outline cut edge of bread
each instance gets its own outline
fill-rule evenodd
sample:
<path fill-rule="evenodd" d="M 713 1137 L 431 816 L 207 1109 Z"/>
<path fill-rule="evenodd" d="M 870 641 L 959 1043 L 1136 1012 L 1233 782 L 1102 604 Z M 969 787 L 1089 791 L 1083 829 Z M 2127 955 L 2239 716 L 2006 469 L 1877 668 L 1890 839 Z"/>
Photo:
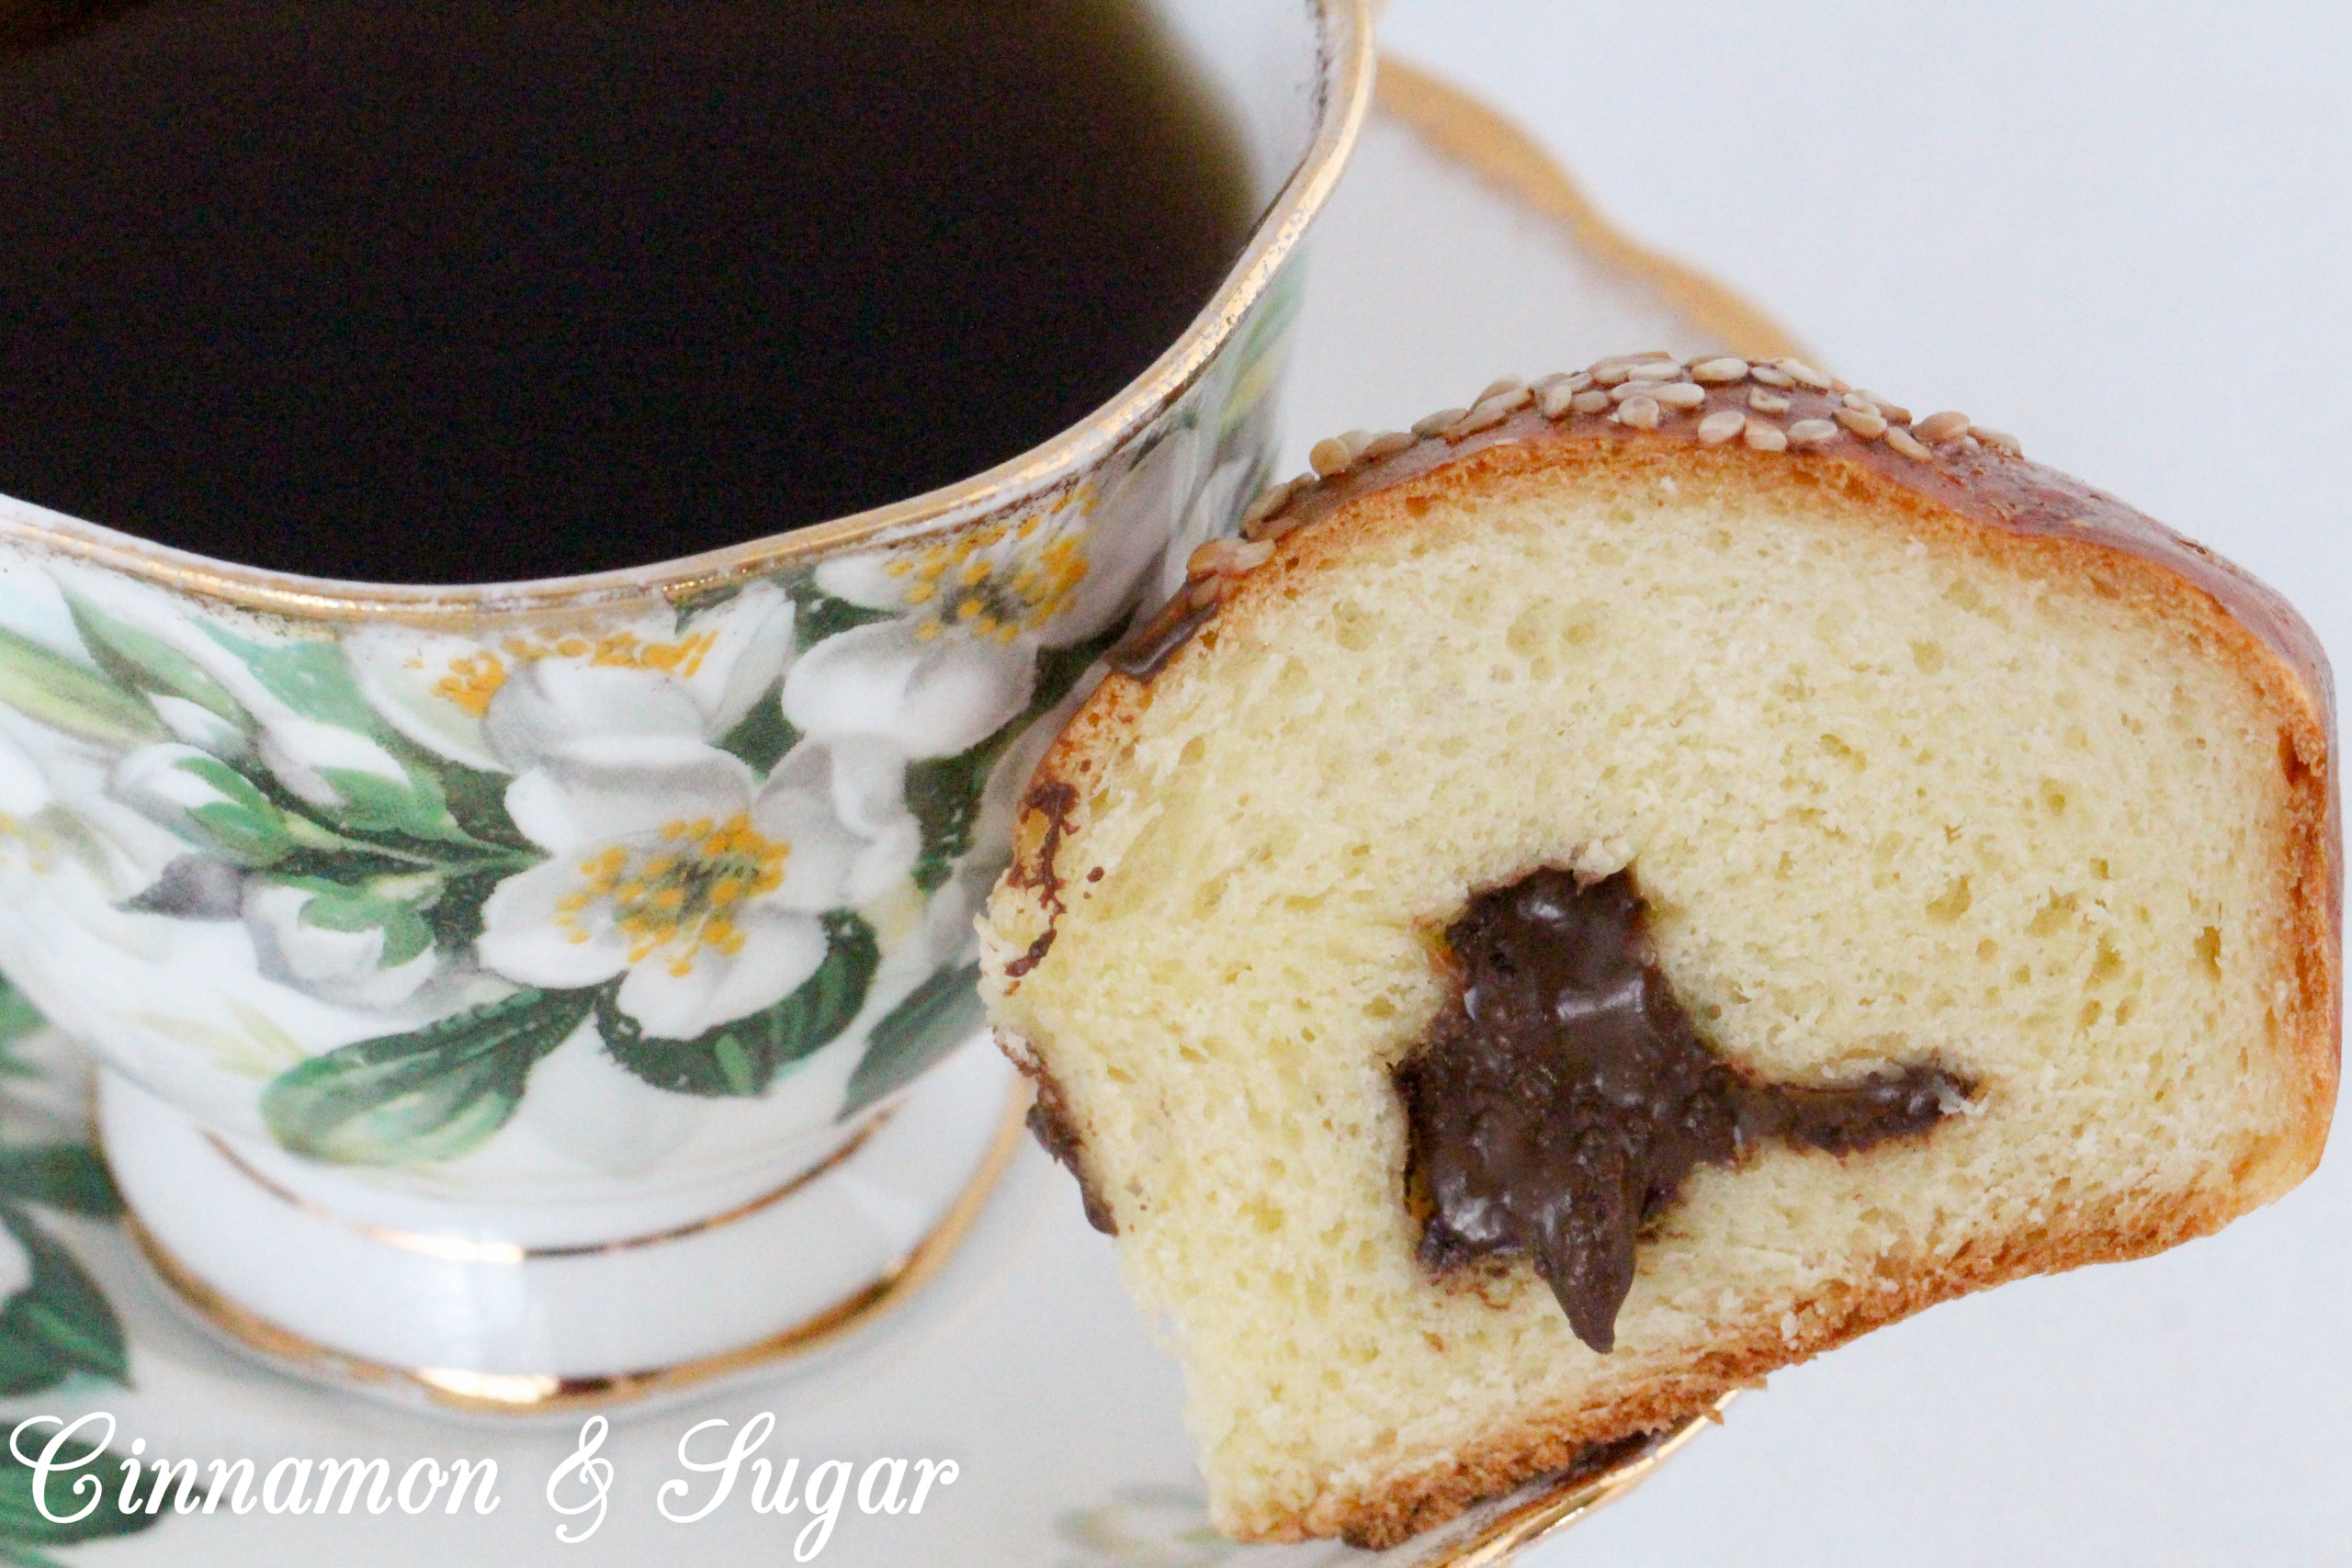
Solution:
<path fill-rule="evenodd" d="M 1572 1463 L 1589 1446 L 1669 1426 L 1702 1411 L 1724 1393 L 1942 1301 L 2029 1275 L 2145 1256 L 2212 1231 L 2292 1188 L 2319 1163 L 2341 1069 L 2340 843 L 2330 680 L 2313 635 L 2269 590 L 2109 498 L 1973 441 L 1910 473 L 1885 454 L 1759 453 L 1645 431 L 1566 432 L 1530 410 L 1467 441 L 1431 443 L 1323 489 L 1280 536 L 1270 559 L 1225 584 L 1214 615 L 1147 678 L 1111 675 L 1042 761 L 1015 822 L 1015 859 L 982 923 L 985 982 L 1008 1054 L 1047 1089 L 1066 1157 L 1107 1220 L 1118 1214 L 1117 1184 L 1089 1166 L 1088 1108 L 1053 1078 L 1054 1042 L 1023 1038 L 1017 996 L 1025 975 L 1048 963 L 1069 892 L 1089 872 L 1090 793 L 1144 724 L 1155 699 L 1215 673 L 1217 641 L 1283 613 L 1286 593 L 1364 545 L 1410 535 L 1434 498 L 1469 499 L 1519 483 L 1623 479 L 1830 487 L 1932 550 L 1994 557 L 2019 570 L 2083 582 L 2176 629 L 2233 670 L 2276 724 L 2292 802 L 2290 841 L 2278 871 L 2294 919 L 2291 1022 L 2285 1043 L 2303 1089 L 2301 1111 L 2204 1194 L 2120 1192 L 2090 1206 L 2057 1206 L 2041 1229 L 1941 1258 L 1885 1258 L 1871 1290 L 1832 1289 L 1807 1303 L 1793 1333 L 1783 1324 L 1715 1346 L 1680 1370 L 1602 1405 L 1532 1411 L 1431 1464 L 1336 1476 L 1302 1507 L 1220 1512 L 1219 1524 L 1242 1538 L 1289 1540 L 1331 1535 L 1382 1547 L 1446 1520 L 1475 1502 Z"/>

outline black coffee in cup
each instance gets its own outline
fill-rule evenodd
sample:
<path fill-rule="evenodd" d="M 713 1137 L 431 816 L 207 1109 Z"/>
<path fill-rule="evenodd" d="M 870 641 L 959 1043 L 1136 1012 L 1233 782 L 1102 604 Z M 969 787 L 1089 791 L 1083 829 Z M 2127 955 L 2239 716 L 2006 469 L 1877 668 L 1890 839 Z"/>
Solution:
<path fill-rule="evenodd" d="M 342 579 L 444 584 L 557 576 L 653 562 L 828 519 L 946 484 L 1010 457 L 1080 419 L 1159 355 L 1213 293 L 1255 217 L 1238 142 L 1139 0 L 164 0 L 0 2 L 0 491 L 174 546 L 253 565 Z"/>

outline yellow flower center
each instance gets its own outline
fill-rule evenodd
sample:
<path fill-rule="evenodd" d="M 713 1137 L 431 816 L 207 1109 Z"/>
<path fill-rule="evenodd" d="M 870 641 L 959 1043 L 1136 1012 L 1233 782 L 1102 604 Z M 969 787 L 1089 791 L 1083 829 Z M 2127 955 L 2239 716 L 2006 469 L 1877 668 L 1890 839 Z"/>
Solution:
<path fill-rule="evenodd" d="M 907 580 L 901 595 L 904 604 L 921 612 L 915 633 L 927 641 L 950 626 L 967 633 L 1009 644 L 1024 633 L 1037 633 L 1069 607 L 1090 570 L 1083 518 L 1094 509 L 1091 488 L 1059 497 L 1049 509 L 1012 523 L 990 524 L 948 539 L 898 554 L 883 570 L 892 577 Z"/>
<path fill-rule="evenodd" d="M 436 694 L 453 703 L 476 719 L 484 716 L 492 700 L 507 680 L 507 670 L 496 655 L 485 652 L 451 659 L 447 671 L 433 687 Z"/>
<path fill-rule="evenodd" d="M 580 660 L 596 667 L 643 669 L 690 678 L 695 675 L 717 640 L 714 632 L 699 632 L 673 642 L 648 642 L 627 631 L 595 636 L 575 635 L 546 642 L 510 637 L 501 646 L 504 654 L 519 665 L 551 658 Z M 493 697 L 509 678 L 509 669 L 497 653 L 485 650 L 451 658 L 445 674 L 434 683 L 434 692 L 476 718 L 484 716 Z"/>
<path fill-rule="evenodd" d="M 633 964 L 659 956 L 673 976 L 684 977 L 706 949 L 731 957 L 745 941 L 737 920 L 748 902 L 780 886 L 790 845 L 760 834 L 744 813 L 720 822 L 675 820 L 662 828 L 658 844 L 643 849 L 612 844 L 576 863 L 582 885 L 557 901 L 556 920 L 574 943 L 585 943 L 593 934 L 582 919 L 591 909 L 608 907 L 613 924 L 629 942 L 628 962 Z"/>

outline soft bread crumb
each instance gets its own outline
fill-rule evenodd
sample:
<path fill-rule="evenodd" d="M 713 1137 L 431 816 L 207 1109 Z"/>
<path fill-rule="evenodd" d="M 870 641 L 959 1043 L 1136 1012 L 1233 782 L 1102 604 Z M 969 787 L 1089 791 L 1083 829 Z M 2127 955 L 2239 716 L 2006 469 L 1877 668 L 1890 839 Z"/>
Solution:
<path fill-rule="evenodd" d="M 1108 682 L 1040 773 L 1061 784 L 1058 910 L 1016 872 L 983 921 L 994 1015 L 1051 1069 L 1080 1137 L 1087 1176 L 1117 1217 L 1125 1276 L 1146 1311 L 1172 1324 L 1219 1525 L 1240 1537 L 1396 1539 L 1604 1439 L 1698 1410 L 1716 1393 L 1939 1299 L 2019 1274 L 2141 1253 L 2209 1230 L 2292 1185 L 2315 1159 L 2333 1089 L 2334 973 L 2312 982 L 2312 913 L 2298 894 L 2313 811 L 2283 752 L 2276 672 L 2153 597 L 2062 569 L 2061 547 L 1892 509 L 1880 495 L 1728 466 L 1566 463 L 1498 453 L 1309 529 L 1155 682 Z M 1702 1031 L 1732 1059 L 1778 1079 L 1849 1078 L 1876 1065 L 1934 1057 L 1982 1084 L 1977 1100 L 1927 1136 L 1842 1159 L 1774 1146 L 1737 1171 L 1702 1168 L 1646 1239 L 1612 1355 L 1587 1350 L 1524 1263 L 1440 1285 L 1421 1270 L 1401 1191 L 1406 1127 L 1389 1070 L 1417 1042 L 1444 996 L 1427 942 L 1480 889 L 1547 863 L 1602 874 L 1635 865 L 1663 967 Z M 1050 956 L 1013 982 L 1003 969 L 1052 926 Z"/>

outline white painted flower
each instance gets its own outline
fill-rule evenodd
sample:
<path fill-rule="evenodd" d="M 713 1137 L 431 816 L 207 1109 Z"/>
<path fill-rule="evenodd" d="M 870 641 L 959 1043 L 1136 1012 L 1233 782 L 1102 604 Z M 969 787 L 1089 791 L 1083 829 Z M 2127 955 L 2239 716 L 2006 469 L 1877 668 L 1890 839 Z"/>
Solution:
<path fill-rule="evenodd" d="M 251 738 L 231 722 L 199 705 L 185 699 L 159 694 L 148 694 L 147 701 L 158 716 L 178 739 L 219 758 L 234 761 L 251 750 Z"/>
<path fill-rule="evenodd" d="M 281 704 L 263 704 L 255 715 L 263 726 L 255 747 L 263 763 L 289 791 L 311 806 L 333 810 L 344 805 L 344 795 L 330 776 L 338 773 L 377 778 L 405 791 L 413 782 L 401 763 L 377 741 L 355 729 L 298 715 Z"/>
<path fill-rule="evenodd" d="M 5 733 L 0 733 L 0 817 L 14 824 L 28 819 L 47 807 L 54 796 L 47 778 L 33 757 Z"/>
<path fill-rule="evenodd" d="M 611 1176 L 630 1177 L 652 1167 L 678 1149 L 703 1122 L 706 1104 L 696 1097 L 672 1093 L 652 1086 L 620 1066 L 605 1047 L 592 1018 L 532 1069 L 528 1091 L 517 1111 L 515 1123 L 573 1163 Z"/>
<path fill-rule="evenodd" d="M 860 828 L 888 827 L 888 802 L 860 798 L 854 772 L 813 745 L 800 748 L 763 782 L 739 759 L 685 736 L 649 734 L 586 738 L 548 751 L 508 788 L 507 808 L 517 828 L 551 858 L 503 882 L 485 903 L 478 953 L 483 966 L 518 984 L 575 989 L 622 977 L 616 1002 L 651 1037 L 684 1039 L 773 1005 L 813 976 L 826 954 L 820 915 L 851 900 L 853 887 L 888 875 L 903 877 L 912 862 L 911 847 Z"/>
<path fill-rule="evenodd" d="M 951 757 L 971 748 L 1015 717 L 1031 700 L 1038 649 L 1080 643 L 1114 624 L 1166 545 L 1193 442 L 1171 437 L 1098 498 L 1090 486 L 1066 492 L 1044 509 L 1015 521 L 990 524 L 935 540 L 827 560 L 816 569 L 816 583 L 829 594 L 865 608 L 893 612 L 892 618 L 835 635 L 809 649 L 791 669 L 783 694 L 785 716 L 804 733 L 830 739 L 854 737 L 888 742 L 909 758 Z"/>
<path fill-rule="evenodd" d="M 435 950 L 430 945 L 403 961 L 386 967 L 383 963 L 388 934 L 380 924 L 356 931 L 339 930 L 306 918 L 306 912 L 320 895 L 304 888 L 260 880 L 248 886 L 243 900 L 243 911 L 263 974 L 326 1001 L 369 1010 L 394 1010 L 410 1000 L 435 974 Z"/>
<path fill-rule="evenodd" d="M 23 1292 L 32 1283 L 32 1262 L 28 1252 L 21 1241 L 7 1227 L 0 1226 L 0 1309 Z"/>
<path fill-rule="evenodd" d="M 0 847 L 12 868 L 41 877 L 70 869 L 105 903 L 120 904 L 153 887 L 169 864 L 188 853 L 188 844 L 141 811 L 114 798 L 109 786 L 114 758 L 103 748 L 71 738 L 0 705 Z"/>
<path fill-rule="evenodd" d="M 593 629 L 560 632 L 518 631 L 488 637 L 427 634 L 402 627 L 368 626 L 350 634 L 343 643 L 364 692 L 384 719 L 410 739 L 441 755 L 485 771 L 519 773 L 533 763 L 500 742 L 498 709 L 514 706 L 517 689 L 536 685 L 538 699 L 588 705 L 586 713 L 562 716 L 567 731 L 594 727 L 582 718 L 607 719 L 616 730 L 645 729 L 647 705 L 691 715 L 690 732 L 713 740 L 731 729 L 775 684 L 790 657 L 795 610 L 790 599 L 771 582 L 755 582 L 681 629 L 666 608 Z M 656 726 L 667 731 L 682 728 L 666 711 Z"/>
<path fill-rule="evenodd" d="M 551 759 L 592 760 L 602 754 L 625 759 L 640 740 L 678 739 L 702 744 L 709 740 L 703 712 L 679 684 L 648 670 L 601 666 L 572 660 L 539 660 L 521 666 L 505 681 L 487 709 L 482 729 L 502 772 L 526 773 Z"/>

